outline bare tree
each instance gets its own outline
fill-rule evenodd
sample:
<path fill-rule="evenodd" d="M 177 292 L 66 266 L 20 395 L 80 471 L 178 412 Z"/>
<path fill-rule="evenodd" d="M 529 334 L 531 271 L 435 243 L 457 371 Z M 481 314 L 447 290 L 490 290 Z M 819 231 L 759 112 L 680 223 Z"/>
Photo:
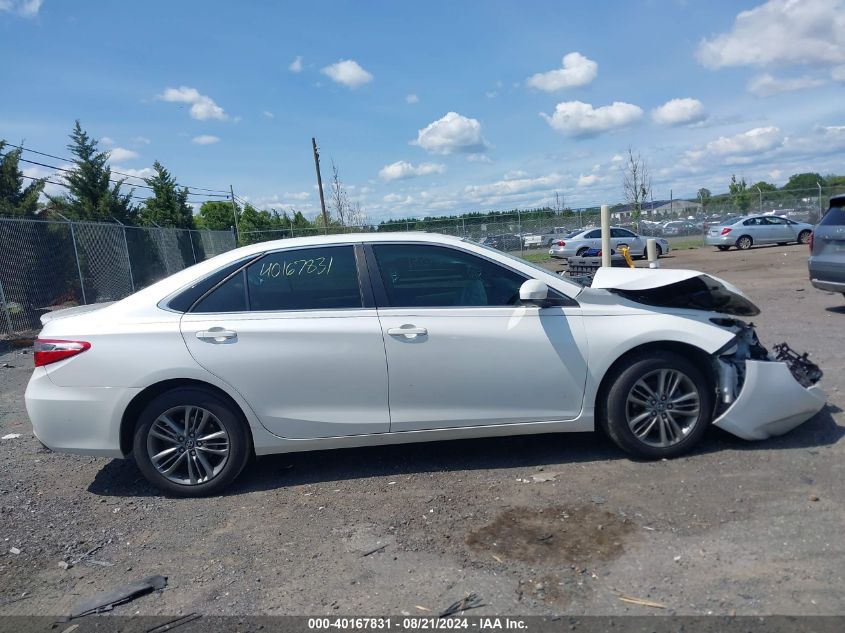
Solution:
<path fill-rule="evenodd" d="M 347 212 L 350 205 L 346 191 L 341 182 L 337 165 L 332 158 L 331 162 L 332 170 L 332 177 L 330 185 L 330 194 L 329 199 L 330 213 L 343 226 L 347 226 Z"/>
<path fill-rule="evenodd" d="M 639 153 L 635 155 L 631 147 L 629 147 L 623 180 L 623 188 L 626 201 L 630 206 L 632 219 L 639 225 L 643 205 L 651 194 L 651 179 L 649 170 L 643 158 Z"/>
<path fill-rule="evenodd" d="M 560 192 L 556 191 L 554 195 L 554 210 L 556 214 L 561 214 L 565 207 L 565 198 Z"/>

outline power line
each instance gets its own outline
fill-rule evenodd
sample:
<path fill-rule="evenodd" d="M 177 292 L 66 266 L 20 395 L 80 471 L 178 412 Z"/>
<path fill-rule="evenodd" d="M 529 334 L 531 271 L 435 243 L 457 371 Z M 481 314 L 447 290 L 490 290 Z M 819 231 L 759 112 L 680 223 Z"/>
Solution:
<path fill-rule="evenodd" d="M 76 162 L 72 159 L 66 158 L 35 150 L 11 143 L 6 142 L 7 145 L 27 152 L 70 163 Z M 228 198 L 228 191 L 183 185 L 178 186 L 198 191 L 211 192 L 218 194 L 225 194 Z M 141 176 L 111 170 L 111 173 L 129 178 L 133 178 L 141 180 L 146 180 Z M 21 158 L 20 161 L 29 162 L 35 164 L 41 164 Z M 140 187 L 143 185 L 132 185 Z M 61 169 L 54 167 L 50 166 L 55 169 Z M 223 197 L 221 196 L 212 196 L 215 197 Z"/>
<path fill-rule="evenodd" d="M 72 170 L 22 158 L 17 159 L 25 163 L 39 166 L 71 174 L 76 173 Z M 229 195 L 205 193 L 196 193 L 189 191 L 187 195 L 191 196 L 214 197 L 224 198 L 228 199 Z M 154 191 L 155 189 L 150 186 L 131 183 L 125 186 L 132 188 L 130 189 L 140 188 Z M 123 184 L 121 181 L 110 179 L 109 182 L 115 184 Z M 1 159 L 6 154 L 0 154 Z M 56 185 L 60 183 L 52 183 Z"/>

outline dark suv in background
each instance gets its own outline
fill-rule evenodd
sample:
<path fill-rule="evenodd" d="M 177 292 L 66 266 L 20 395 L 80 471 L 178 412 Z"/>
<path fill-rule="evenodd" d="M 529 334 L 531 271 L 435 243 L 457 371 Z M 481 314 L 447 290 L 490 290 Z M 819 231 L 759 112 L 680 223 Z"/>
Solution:
<path fill-rule="evenodd" d="M 813 231 L 809 242 L 810 254 L 808 264 L 810 279 L 813 286 L 826 291 L 845 293 L 845 194 L 830 198 L 830 207 Z"/>

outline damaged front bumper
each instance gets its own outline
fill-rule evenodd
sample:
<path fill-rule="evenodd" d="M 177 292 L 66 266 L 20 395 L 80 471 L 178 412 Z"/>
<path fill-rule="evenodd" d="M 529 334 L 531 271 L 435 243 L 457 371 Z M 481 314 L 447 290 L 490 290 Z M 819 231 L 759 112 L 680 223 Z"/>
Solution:
<path fill-rule="evenodd" d="M 826 402 L 826 394 L 819 386 L 804 387 L 795 379 L 787 363 L 763 360 L 746 360 L 744 383 L 736 399 L 714 422 L 715 425 L 743 439 L 750 440 L 761 440 L 786 433 L 809 419 L 821 410 Z"/>
<path fill-rule="evenodd" d="M 761 440 L 788 432 L 817 414 L 826 405 L 826 393 L 815 384 L 822 378 L 822 371 L 804 355 L 795 354 L 785 343 L 774 347 L 775 355 L 770 355 L 760 344 L 752 326 L 733 320 L 732 325 L 737 333 L 735 344 L 716 357 L 720 399 L 715 425 L 741 438 L 748 440 Z"/>

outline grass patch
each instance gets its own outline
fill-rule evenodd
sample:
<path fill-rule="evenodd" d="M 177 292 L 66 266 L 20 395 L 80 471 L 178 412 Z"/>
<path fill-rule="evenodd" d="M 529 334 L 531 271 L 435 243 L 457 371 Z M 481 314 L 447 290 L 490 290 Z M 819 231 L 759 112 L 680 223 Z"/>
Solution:
<path fill-rule="evenodd" d="M 548 252 L 527 252 L 522 255 L 519 254 L 519 252 L 515 252 L 514 254 L 521 257 L 526 260 L 535 263 L 540 264 L 548 262 L 552 259 L 548 254 Z"/>
<path fill-rule="evenodd" d="M 705 245 L 702 239 L 691 239 L 674 241 L 670 241 L 670 245 L 671 249 L 676 250 L 682 250 L 699 248 Z"/>

